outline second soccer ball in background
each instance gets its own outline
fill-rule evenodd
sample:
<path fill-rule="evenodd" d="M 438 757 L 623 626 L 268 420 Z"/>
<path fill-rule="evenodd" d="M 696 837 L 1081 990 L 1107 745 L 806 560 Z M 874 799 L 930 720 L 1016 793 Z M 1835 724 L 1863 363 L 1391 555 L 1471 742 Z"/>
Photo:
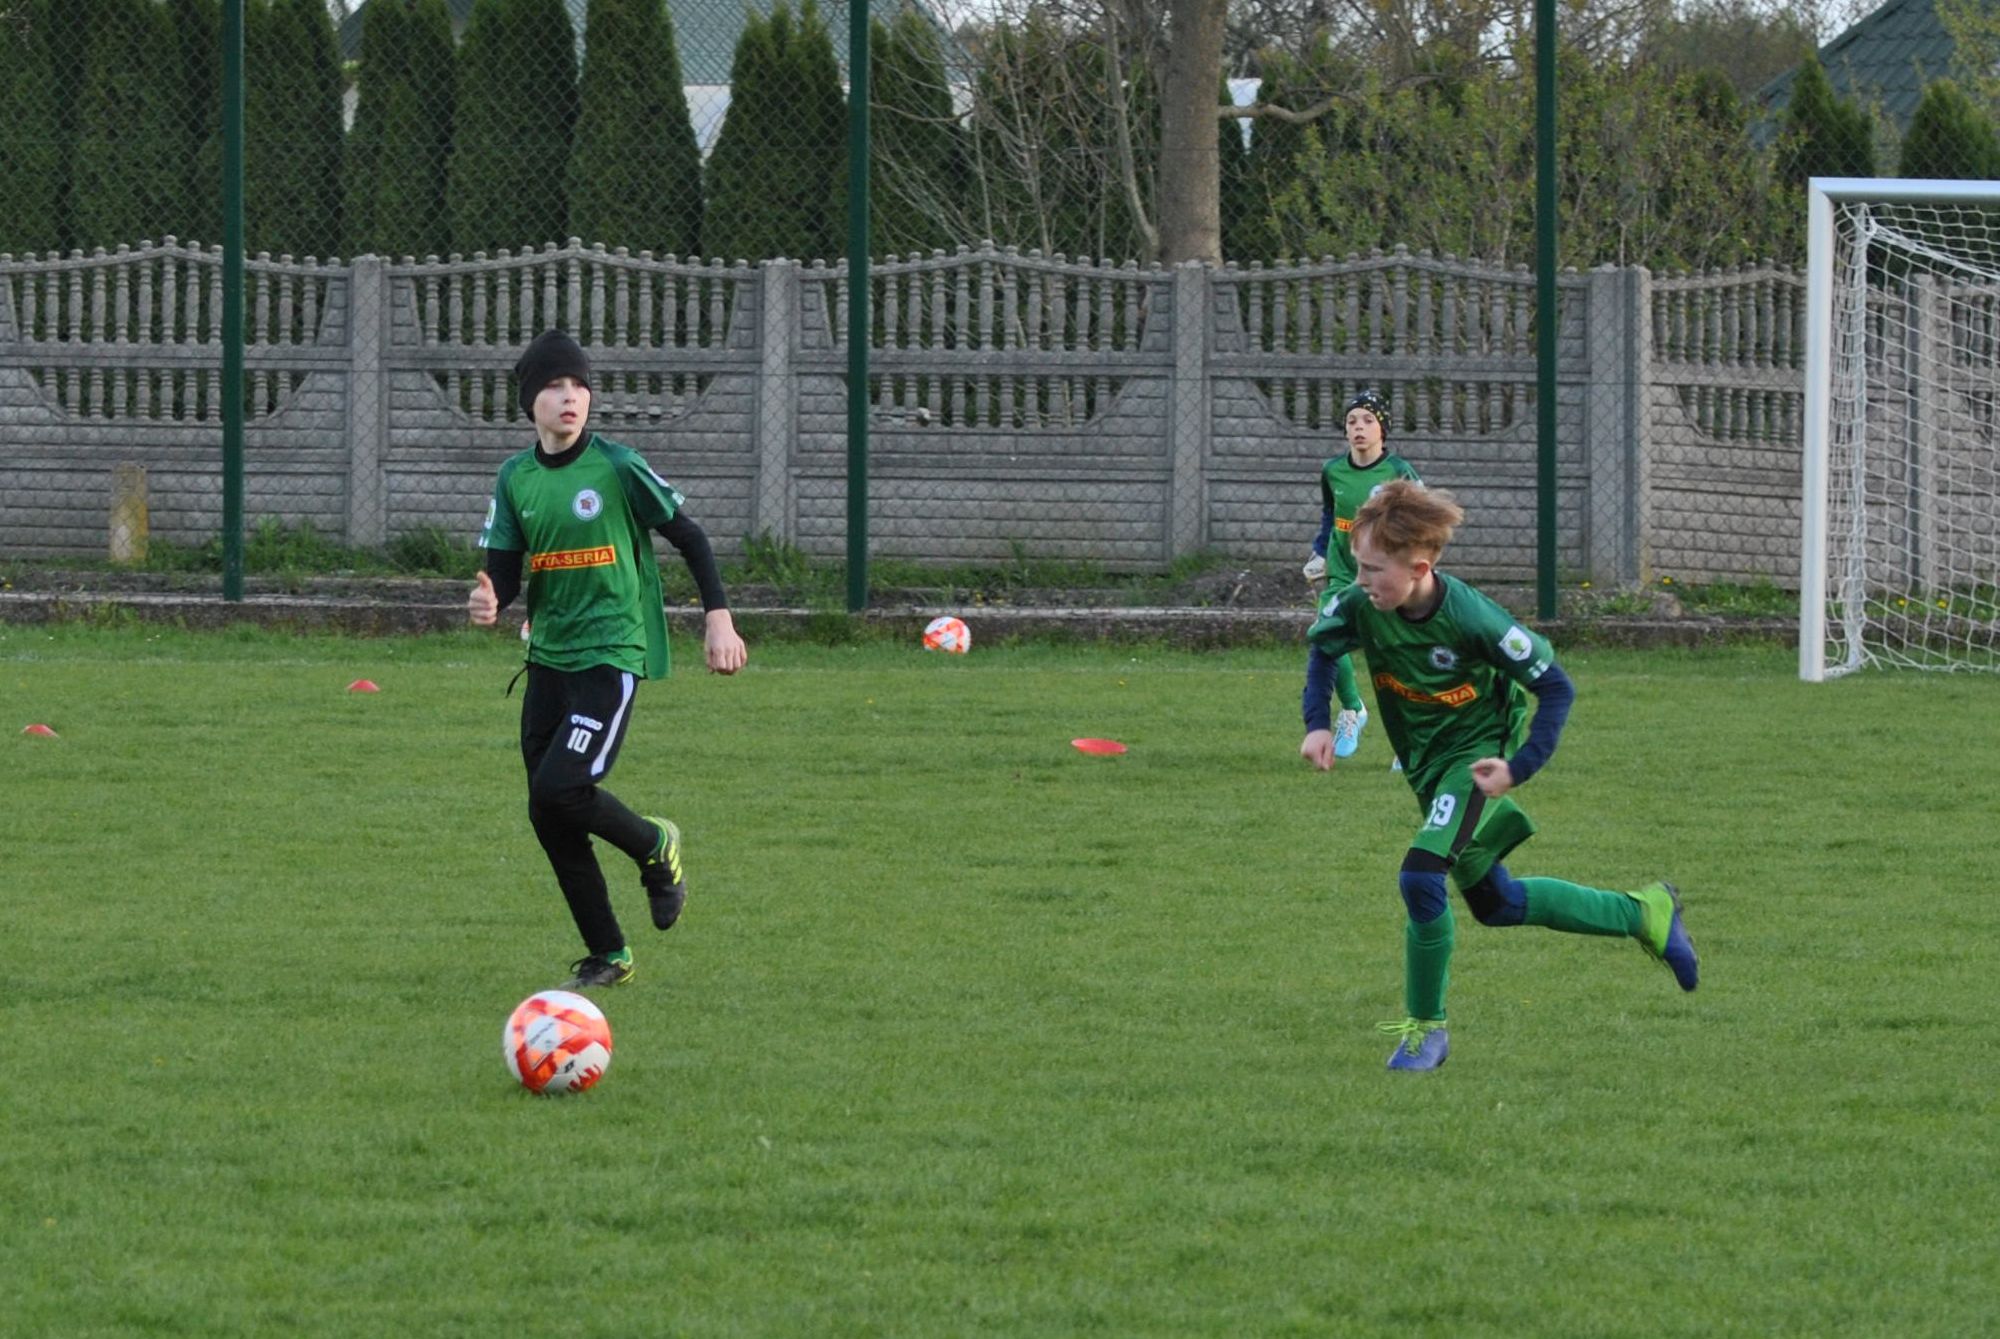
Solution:
<path fill-rule="evenodd" d="M 954 616 L 941 616 L 931 621 L 926 627 L 923 634 L 923 644 L 927 649 L 963 654 L 969 651 L 971 644 L 971 631 L 964 621 Z"/>

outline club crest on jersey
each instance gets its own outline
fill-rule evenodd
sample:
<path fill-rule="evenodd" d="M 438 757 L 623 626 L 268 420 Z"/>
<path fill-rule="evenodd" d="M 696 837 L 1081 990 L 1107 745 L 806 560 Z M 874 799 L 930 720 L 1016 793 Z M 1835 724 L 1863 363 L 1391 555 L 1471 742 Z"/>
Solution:
<path fill-rule="evenodd" d="M 603 505 L 600 495 L 593 489 L 585 488 L 576 494 L 572 503 L 572 511 L 579 520 L 589 521 L 595 519 L 601 512 Z"/>
<path fill-rule="evenodd" d="M 1518 662 L 1525 661 L 1533 654 L 1533 643 L 1528 633 L 1517 624 L 1510 627 L 1500 640 L 1499 647 L 1511 660 Z"/>
<path fill-rule="evenodd" d="M 1429 655 L 1430 664 L 1436 669 L 1446 671 L 1457 669 L 1459 662 L 1457 654 L 1449 646 L 1437 645 L 1431 648 Z"/>

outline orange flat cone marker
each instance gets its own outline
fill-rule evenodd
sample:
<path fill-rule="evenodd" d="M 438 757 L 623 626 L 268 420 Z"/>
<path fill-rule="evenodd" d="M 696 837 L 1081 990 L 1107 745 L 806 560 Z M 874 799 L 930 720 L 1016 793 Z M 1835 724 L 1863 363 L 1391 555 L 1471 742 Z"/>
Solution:
<path fill-rule="evenodd" d="M 347 692 L 375 693 L 380 691 L 379 687 L 371 680 L 363 678 L 354 681 L 348 685 Z"/>
<path fill-rule="evenodd" d="M 26 725 L 21 733 L 25 735 L 38 737 L 55 738 L 59 737 L 56 732 L 49 725 L 38 723 Z"/>
<path fill-rule="evenodd" d="M 1101 755 L 1119 755 L 1127 752 L 1127 746 L 1119 741 L 1101 738 L 1078 738 L 1071 741 L 1072 745 L 1080 751 L 1088 754 Z"/>

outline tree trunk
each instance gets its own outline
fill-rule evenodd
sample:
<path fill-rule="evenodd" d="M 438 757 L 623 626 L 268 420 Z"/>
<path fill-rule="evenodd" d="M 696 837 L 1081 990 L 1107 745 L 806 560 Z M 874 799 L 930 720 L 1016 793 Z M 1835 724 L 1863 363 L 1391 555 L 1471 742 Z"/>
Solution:
<path fill-rule="evenodd" d="M 1169 265 L 1188 260 L 1221 261 L 1218 106 L 1227 0 L 1171 0 L 1168 53 L 1160 94 L 1162 113 L 1158 189 L 1158 222 L 1162 262 Z"/>

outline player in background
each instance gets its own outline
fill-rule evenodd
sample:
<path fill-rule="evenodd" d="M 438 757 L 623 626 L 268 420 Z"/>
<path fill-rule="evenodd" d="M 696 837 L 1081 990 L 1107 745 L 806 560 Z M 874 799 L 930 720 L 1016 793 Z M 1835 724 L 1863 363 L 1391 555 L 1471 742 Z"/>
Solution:
<path fill-rule="evenodd" d="M 1323 519 L 1302 572 L 1315 588 L 1324 580 L 1328 592 L 1337 592 L 1353 582 L 1356 573 L 1349 536 L 1357 510 L 1377 488 L 1395 479 L 1419 480 L 1416 470 L 1400 456 L 1387 450 L 1385 443 L 1389 412 L 1385 398 L 1375 389 L 1363 389 L 1345 407 L 1344 428 L 1349 448 L 1345 455 L 1324 461 L 1319 478 Z M 1357 752 L 1361 732 L 1370 719 L 1349 656 L 1341 655 L 1336 662 L 1334 688 L 1341 706 L 1333 726 L 1335 757 L 1346 758 Z"/>
<path fill-rule="evenodd" d="M 669 650 L 653 531 L 676 547 L 698 585 L 705 613 L 705 655 L 710 671 L 732 675 L 746 664 L 747 652 L 732 623 L 709 540 L 684 509 L 684 498 L 633 450 L 588 430 L 592 380 L 585 352 L 569 334 L 548 330 L 531 341 L 515 368 L 521 406 L 533 420 L 537 444 L 502 462 L 480 540 L 487 559 L 466 604 L 471 623 L 488 627 L 524 588 L 530 625 L 520 739 L 528 777 L 529 817 L 588 950 L 572 967 L 567 989 L 623 984 L 633 976 L 632 955 L 615 914 L 591 839 L 600 838 L 636 862 L 656 927 L 669 930 L 679 916 L 686 896 L 678 828 L 666 819 L 640 817 L 603 788 L 627 732 L 638 679 L 668 674 Z"/>
<path fill-rule="evenodd" d="M 1683 991 L 1697 988 L 1698 965 L 1673 885 L 1658 881 L 1632 892 L 1608 891 L 1545 877 L 1516 878 L 1499 862 L 1536 830 L 1508 793 L 1529 780 L 1552 756 L 1575 695 L 1546 641 L 1470 585 L 1437 569 L 1437 562 L 1464 513 L 1447 494 L 1402 481 L 1387 483 L 1359 509 L 1352 532 L 1358 583 L 1328 592 L 1310 632 L 1301 755 L 1323 771 L 1332 768 L 1336 754 L 1329 724 L 1329 691 L 1337 658 L 1358 648 L 1367 652 L 1385 730 L 1404 763 L 1423 820 L 1400 866 L 1399 887 L 1409 916 L 1405 928 L 1405 1018 L 1381 1026 L 1398 1039 L 1387 1065 L 1393 1070 L 1433 1070 L 1447 1058 L 1446 997 L 1455 926 L 1445 881 L 1448 873 L 1478 922 L 1491 926 L 1536 925 L 1576 934 L 1630 937 L 1670 969 Z M 1531 727 L 1527 721 L 1527 695 L 1538 699 Z"/>

